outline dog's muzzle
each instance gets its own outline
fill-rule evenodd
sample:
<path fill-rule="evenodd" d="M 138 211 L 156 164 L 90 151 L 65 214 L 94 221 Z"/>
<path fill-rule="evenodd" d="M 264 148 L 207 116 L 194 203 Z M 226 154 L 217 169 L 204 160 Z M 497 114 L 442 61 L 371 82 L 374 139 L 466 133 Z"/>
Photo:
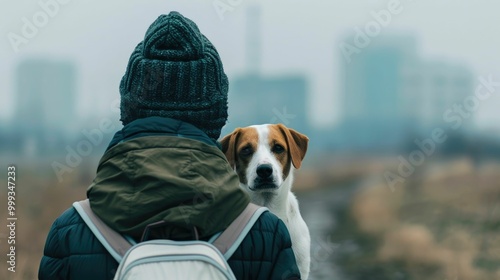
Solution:
<path fill-rule="evenodd" d="M 274 180 L 273 175 L 273 169 L 272 165 L 268 164 L 262 164 L 258 166 L 256 170 L 257 176 L 254 182 L 253 190 L 257 190 L 272 189 L 277 188 L 277 186 Z"/>

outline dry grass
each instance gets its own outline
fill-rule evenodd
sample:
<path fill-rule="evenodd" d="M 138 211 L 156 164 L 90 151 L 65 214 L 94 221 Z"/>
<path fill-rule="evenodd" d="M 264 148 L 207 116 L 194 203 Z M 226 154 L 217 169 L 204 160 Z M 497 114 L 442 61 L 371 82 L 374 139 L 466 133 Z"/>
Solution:
<path fill-rule="evenodd" d="M 71 206 L 72 202 L 85 198 L 86 186 L 87 182 L 79 182 L 83 179 L 76 174 L 69 176 L 61 183 L 54 179 L 44 178 L 34 172 L 32 173 L 26 168 L 18 167 L 23 171 L 22 176 L 18 174 L 18 183 L 16 189 L 16 215 L 18 219 L 16 225 L 16 272 L 13 273 L 7 270 L 7 257 L 5 252 L 7 249 L 6 239 L 2 238 L 0 239 L 2 251 L 0 260 L 0 279 L 10 279 L 14 280 L 23 279 L 38 279 L 38 268 L 43 252 L 46 236 L 54 220 L 65 210 Z M 2 209 L 0 216 L 0 220 L 6 221 L 7 213 Z M 6 237 L 8 233 L 3 229 L 0 231 L 1 237 Z M 6 195 L 6 191 L 2 189 L 1 194 L 4 199 Z"/>
<path fill-rule="evenodd" d="M 466 159 L 441 165 L 432 166 L 418 178 L 408 181 L 406 185 L 393 193 L 382 183 L 369 186 L 359 193 L 353 201 L 350 215 L 354 219 L 356 226 L 352 233 L 356 236 L 363 236 L 372 240 L 373 254 L 365 259 L 374 267 L 396 267 L 411 279 L 500 279 L 500 239 L 498 235 L 500 227 L 500 166 L 488 166 L 477 169 Z"/>

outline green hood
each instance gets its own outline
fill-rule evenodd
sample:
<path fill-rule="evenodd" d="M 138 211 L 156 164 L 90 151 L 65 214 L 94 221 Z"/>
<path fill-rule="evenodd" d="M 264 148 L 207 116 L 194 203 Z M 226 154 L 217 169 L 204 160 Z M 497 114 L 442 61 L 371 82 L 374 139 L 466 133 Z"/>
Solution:
<path fill-rule="evenodd" d="M 92 210 L 108 225 L 119 232 L 130 235 L 136 239 L 140 238 L 146 226 L 159 221 L 165 221 L 167 225 L 152 232 L 152 237 L 178 240 L 193 239 L 192 231 L 195 226 L 201 238 L 207 238 L 225 229 L 243 210 L 250 201 L 249 197 L 239 186 L 239 179 L 228 163 L 223 153 L 215 146 L 191 139 L 172 136 L 145 136 L 122 142 L 115 145 L 106 152 L 100 161 L 96 177 L 87 192 Z"/>

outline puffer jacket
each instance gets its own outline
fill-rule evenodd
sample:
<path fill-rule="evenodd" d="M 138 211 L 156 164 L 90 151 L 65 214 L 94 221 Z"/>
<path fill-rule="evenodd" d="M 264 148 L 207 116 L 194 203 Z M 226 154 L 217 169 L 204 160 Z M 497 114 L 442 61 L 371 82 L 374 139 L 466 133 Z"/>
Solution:
<path fill-rule="evenodd" d="M 248 203 L 248 196 L 238 187 L 238 180 L 216 144 L 200 130 L 190 124 L 167 118 L 152 117 L 132 122 L 117 133 L 100 162 L 95 179 L 87 192 L 93 211 L 111 227 L 136 239 L 147 224 L 163 220 L 168 221 L 170 226 L 155 233 L 155 238 L 163 238 L 185 240 L 194 225 L 204 239 L 222 230 L 235 218 Z M 39 279 L 112 279 L 119 265 L 88 228 L 74 208 L 70 208 L 57 218 L 49 232 L 39 270 Z M 283 222 L 270 212 L 265 212 L 257 221 L 228 262 L 237 279 L 301 279 L 291 245 L 290 236 Z M 204 199 L 192 199 L 192 203 L 184 203 L 188 197 L 201 194 Z"/>

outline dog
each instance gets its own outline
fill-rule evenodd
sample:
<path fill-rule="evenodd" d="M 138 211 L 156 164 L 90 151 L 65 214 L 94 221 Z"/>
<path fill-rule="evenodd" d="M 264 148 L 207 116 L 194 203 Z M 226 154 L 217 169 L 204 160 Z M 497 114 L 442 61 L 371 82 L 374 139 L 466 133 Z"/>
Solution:
<path fill-rule="evenodd" d="M 281 124 L 264 124 L 235 129 L 232 133 L 224 137 L 220 142 L 224 153 L 228 161 L 239 177 L 241 187 L 249 193 L 253 203 L 267 207 L 284 222 L 289 231 L 296 260 L 303 280 L 308 278 L 310 267 L 310 237 L 309 230 L 299 211 L 298 201 L 295 195 L 291 192 L 294 170 L 300 168 L 308 147 L 308 137 Z"/>

